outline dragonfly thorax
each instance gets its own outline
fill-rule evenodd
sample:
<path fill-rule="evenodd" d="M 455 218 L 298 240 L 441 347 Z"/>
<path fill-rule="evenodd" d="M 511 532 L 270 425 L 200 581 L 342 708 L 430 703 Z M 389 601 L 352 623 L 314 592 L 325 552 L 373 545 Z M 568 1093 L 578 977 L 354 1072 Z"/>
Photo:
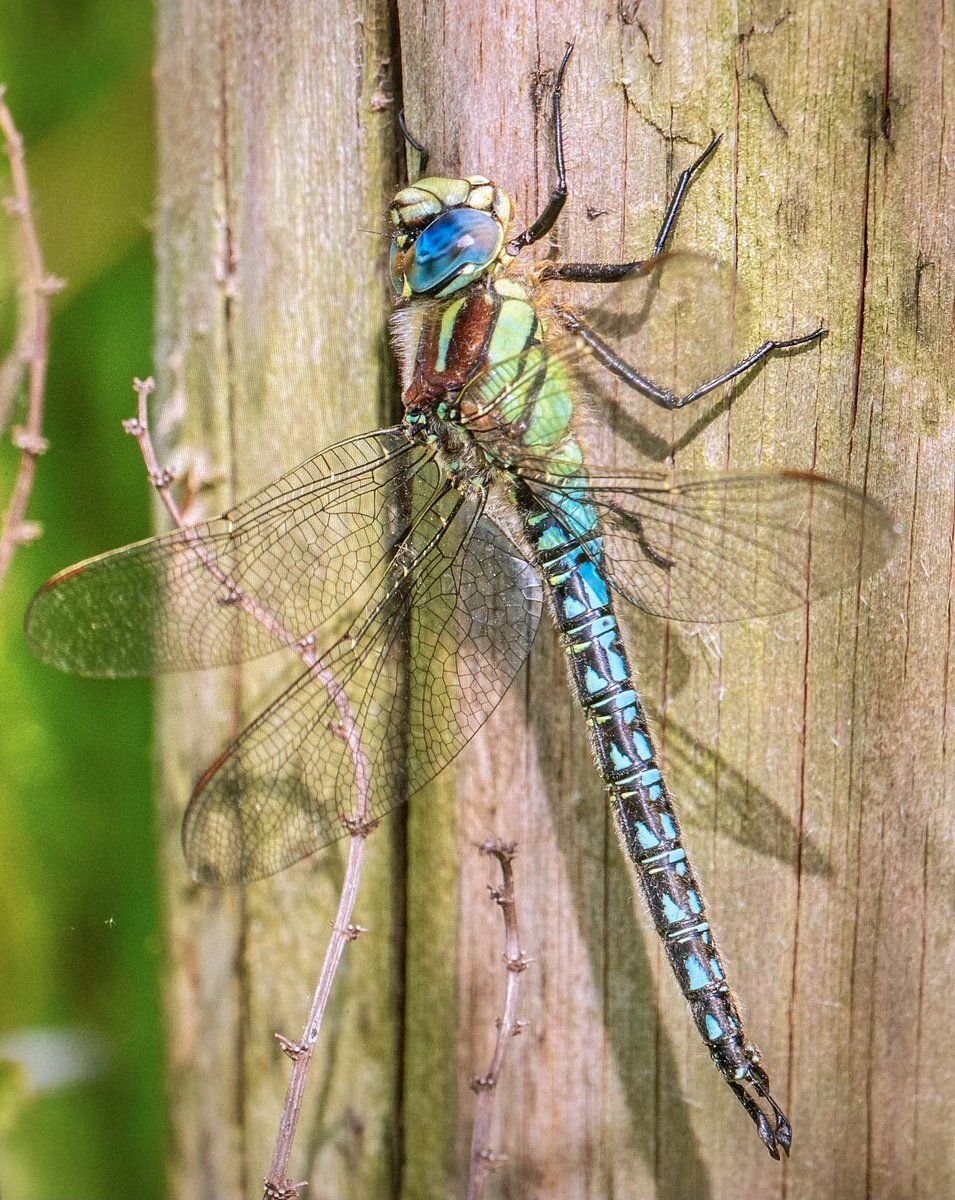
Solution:
<path fill-rule="evenodd" d="M 436 177 L 423 179 L 397 193 L 389 209 L 394 232 L 390 260 L 392 281 L 397 293 L 405 298 L 447 296 L 506 264 L 509 258 L 504 245 L 505 232 L 512 216 L 512 203 L 508 194 L 481 175 L 459 179 Z"/>

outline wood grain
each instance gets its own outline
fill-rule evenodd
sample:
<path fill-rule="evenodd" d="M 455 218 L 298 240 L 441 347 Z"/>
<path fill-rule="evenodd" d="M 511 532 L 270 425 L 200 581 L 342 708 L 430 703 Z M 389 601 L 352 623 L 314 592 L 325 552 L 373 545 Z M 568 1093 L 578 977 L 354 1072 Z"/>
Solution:
<path fill-rule="evenodd" d="M 200 1 L 160 6 L 158 71 L 161 172 L 157 237 L 159 262 L 158 383 L 164 406 L 158 425 L 169 461 L 198 486 L 197 512 L 219 511 L 333 440 L 384 424 L 395 393 L 394 367 L 384 352 L 388 294 L 384 202 L 395 184 L 394 113 L 385 101 L 391 33 L 380 4 L 354 5 L 347 14 L 308 2 L 274 6 Z M 327 939 L 344 864 L 338 850 L 247 890 L 208 891 L 189 884 L 178 843 L 182 812 L 202 761 L 207 763 L 276 689 L 275 668 L 222 673 L 202 688 L 192 679 L 163 686 L 160 765 L 169 923 L 167 1000 L 173 1140 L 171 1195 L 206 1199 L 258 1196 L 270 1158 L 290 1066 L 271 1035 L 300 1036 Z M 379 832 L 358 918 L 375 933 L 350 949 L 303 1117 L 304 1139 L 296 1169 L 317 1182 L 317 1194 L 391 1195 L 395 1187 L 400 979 L 391 857 L 397 829 Z"/>
<path fill-rule="evenodd" d="M 485 895 L 494 874 L 473 847 L 489 834 L 518 841 L 517 882 L 526 952 L 524 1033 L 502 1084 L 495 1145 L 511 1157 L 492 1185 L 500 1196 L 917 1200 L 955 1194 L 955 1069 L 948 1051 L 954 966 L 950 675 L 955 419 L 952 391 L 955 235 L 953 27 L 940 0 L 899 6 L 690 3 L 399 3 L 400 65 L 408 123 L 432 150 L 432 172 L 486 173 L 514 194 L 520 214 L 536 214 L 554 180 L 546 80 L 571 36 L 577 41 L 564 99 L 571 197 L 556 236 L 560 255 L 606 260 L 647 252 L 676 175 L 719 130 L 725 143 L 691 193 L 675 243 L 734 263 L 752 300 L 751 341 L 806 332 L 821 318 L 831 331 L 821 348 L 771 362 L 726 405 L 658 420 L 621 396 L 624 414 L 670 442 L 697 431 L 677 457 L 682 465 L 810 467 L 864 488 L 888 505 L 902 526 L 898 554 L 880 575 L 799 615 L 705 631 L 634 620 L 630 640 L 647 699 L 666 712 L 656 731 L 748 1025 L 796 1128 L 792 1161 L 771 1163 L 698 1041 L 623 864 L 553 636 L 543 629 L 526 672 L 454 767 L 375 836 L 375 872 L 359 916 L 375 933 L 351 947 L 336 1020 L 317 1072 L 301 1173 L 321 1195 L 440 1197 L 462 1194 L 473 1100 L 467 1079 L 488 1061 L 501 990 L 499 918 Z M 377 108 L 398 71 L 382 6 L 164 4 L 160 4 L 160 377 L 169 446 L 206 476 L 223 473 L 216 508 L 343 433 L 377 424 L 394 370 L 384 349 L 385 243 L 359 229 L 385 230 L 384 207 L 394 180 L 394 107 Z M 169 915 L 169 1009 L 177 1197 L 256 1195 L 286 1075 L 268 1040 L 273 1027 L 295 1033 L 305 1008 L 339 867 L 334 855 L 238 894 L 199 893 L 184 884 L 176 828 L 191 781 L 254 699 L 226 679 L 215 693 L 168 686 L 162 723 Z"/>

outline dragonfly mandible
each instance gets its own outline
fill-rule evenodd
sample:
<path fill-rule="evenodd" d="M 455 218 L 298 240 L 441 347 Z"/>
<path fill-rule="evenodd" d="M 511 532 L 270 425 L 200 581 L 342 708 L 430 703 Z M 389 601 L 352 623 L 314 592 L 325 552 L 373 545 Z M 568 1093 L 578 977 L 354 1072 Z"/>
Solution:
<path fill-rule="evenodd" d="M 638 326 L 662 276 L 712 265 L 668 252 L 671 235 L 687 190 L 716 148 L 717 138 L 681 176 L 648 259 L 618 263 L 522 262 L 522 252 L 549 234 L 567 198 L 560 98 L 570 47 L 556 75 L 553 100 L 557 186 L 539 216 L 523 232 L 512 234 L 513 204 L 506 192 L 484 176 L 423 178 L 399 191 L 390 206 L 394 344 L 403 371 L 402 423 L 328 448 L 220 517 L 94 558 L 53 577 L 35 596 L 27 616 L 27 637 L 38 656 L 65 670 L 101 677 L 218 666 L 272 653 L 278 626 L 312 649 L 313 664 L 234 740 L 200 779 L 185 814 L 182 845 L 193 876 L 207 884 L 253 880 L 281 870 L 344 835 L 359 769 L 376 819 L 431 780 L 482 726 L 526 660 L 545 606 L 555 623 L 624 851 L 635 870 L 665 952 L 709 1053 L 774 1158 L 790 1147 L 792 1130 L 742 1024 L 636 687 L 617 612 L 629 605 L 669 618 L 711 621 L 778 614 L 876 570 L 892 551 L 892 526 L 883 509 L 849 487 L 800 470 L 682 475 L 651 465 L 609 465 L 588 445 L 586 425 L 602 423 L 599 389 L 590 418 L 582 412 L 581 379 L 613 378 L 665 410 L 682 408 L 746 373 L 777 351 L 816 343 L 825 331 L 763 344 L 691 390 L 670 391 L 621 355 L 597 325 L 557 297 L 562 284 L 607 287 L 616 309 Z M 342 735 L 343 714 L 360 743 Z"/>

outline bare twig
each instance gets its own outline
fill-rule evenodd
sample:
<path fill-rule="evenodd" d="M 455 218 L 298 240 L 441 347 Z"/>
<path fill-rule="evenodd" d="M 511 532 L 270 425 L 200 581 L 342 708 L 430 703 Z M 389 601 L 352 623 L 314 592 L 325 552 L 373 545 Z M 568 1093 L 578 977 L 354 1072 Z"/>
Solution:
<path fill-rule="evenodd" d="M 500 889 L 491 889 L 491 897 L 501 908 L 505 930 L 505 952 L 503 956 L 507 973 L 506 991 L 503 1013 L 497 1024 L 498 1033 L 490 1068 L 484 1076 L 473 1078 L 471 1086 L 478 1096 L 472 1138 L 467 1200 L 482 1200 L 488 1178 L 507 1158 L 492 1151 L 489 1144 L 489 1136 L 497 1085 L 511 1038 L 523 1032 L 525 1023 L 516 1019 L 520 977 L 531 961 L 523 953 L 520 946 L 514 887 L 513 860 L 516 853 L 516 844 L 489 839 L 479 847 L 480 853 L 494 856 L 500 864 L 503 880 Z"/>
<path fill-rule="evenodd" d="M 5 429 L 10 419 L 15 395 L 25 371 L 29 371 L 28 414 L 26 427 L 12 429 L 12 442 L 20 452 L 20 461 L 10 500 L 0 530 L 0 586 L 3 581 L 16 547 L 39 537 L 40 526 L 25 519 L 34 481 L 37 458 L 48 448 L 42 433 L 43 404 L 48 357 L 50 297 L 63 287 L 63 281 L 47 275 L 34 222 L 22 140 L 4 99 L 4 89 L 0 86 L 0 124 L 11 171 L 13 196 L 6 201 L 7 211 L 18 221 L 22 246 L 22 264 L 18 326 L 12 350 L 0 366 L 0 429 Z"/>
<path fill-rule="evenodd" d="M 123 422 L 125 430 L 137 440 L 150 478 L 169 514 L 188 545 L 213 576 L 227 590 L 229 602 L 262 623 L 278 640 L 295 650 L 333 699 L 340 718 L 330 731 L 346 743 L 355 768 L 356 800 L 353 815 L 344 821 L 351 839 L 339 906 L 314 996 L 301 1039 L 295 1043 L 280 1033 L 275 1036 L 293 1064 L 269 1173 L 264 1182 L 263 1200 L 287 1200 L 300 1195 L 308 1184 L 289 1180 L 287 1173 L 313 1051 L 318 1039 L 334 981 L 346 944 L 364 931 L 352 921 L 362 871 L 367 837 L 378 825 L 371 819 L 369 766 L 361 744 L 360 733 L 346 693 L 315 650 L 315 636 L 298 637 L 252 598 L 221 566 L 195 530 L 187 524 L 172 492 L 173 473 L 159 465 L 148 427 L 148 400 L 154 389 L 153 379 L 133 381 L 138 398 L 137 418 Z"/>

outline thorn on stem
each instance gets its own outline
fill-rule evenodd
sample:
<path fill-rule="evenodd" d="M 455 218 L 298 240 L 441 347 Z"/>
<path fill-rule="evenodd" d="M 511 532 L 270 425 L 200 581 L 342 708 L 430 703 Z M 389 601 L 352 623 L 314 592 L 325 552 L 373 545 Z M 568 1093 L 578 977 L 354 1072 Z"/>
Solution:
<path fill-rule="evenodd" d="M 295 1183 L 287 1179 L 278 1184 L 272 1183 L 267 1178 L 264 1182 L 263 1200 L 292 1200 L 301 1195 L 308 1185 L 308 1181 L 302 1181 Z"/>
<path fill-rule="evenodd" d="M 11 440 L 14 447 L 36 457 L 45 453 L 49 445 L 48 440 L 21 427 L 15 427 L 11 432 Z"/>
<path fill-rule="evenodd" d="M 372 820 L 362 820 L 349 817 L 342 817 L 342 823 L 350 836 L 365 838 L 369 836 L 380 824 L 380 820 L 376 819 Z"/>
<path fill-rule="evenodd" d="M 25 520 L 20 523 L 16 530 L 14 535 L 16 543 L 20 545 L 27 545 L 37 540 L 42 536 L 43 530 L 42 522 L 30 520 Z"/>
<path fill-rule="evenodd" d="M 67 280 L 56 276 L 51 275 L 46 277 L 38 283 L 36 290 L 41 295 L 49 297 L 54 295 L 65 289 L 67 285 Z"/>
<path fill-rule="evenodd" d="M 517 842 L 504 842 L 498 839 L 490 837 L 482 843 L 478 844 L 477 848 L 480 854 L 488 856 L 493 855 L 504 861 L 510 862 L 517 854 Z"/>
<path fill-rule="evenodd" d="M 503 885 L 500 887 L 489 886 L 488 889 L 491 900 L 501 907 L 513 906 L 514 900 L 513 890 L 510 885 Z"/>
<path fill-rule="evenodd" d="M 284 1053 L 294 1062 L 299 1061 L 307 1051 L 307 1047 L 301 1042 L 293 1041 L 280 1033 L 275 1033 L 275 1037 L 278 1041 Z"/>

